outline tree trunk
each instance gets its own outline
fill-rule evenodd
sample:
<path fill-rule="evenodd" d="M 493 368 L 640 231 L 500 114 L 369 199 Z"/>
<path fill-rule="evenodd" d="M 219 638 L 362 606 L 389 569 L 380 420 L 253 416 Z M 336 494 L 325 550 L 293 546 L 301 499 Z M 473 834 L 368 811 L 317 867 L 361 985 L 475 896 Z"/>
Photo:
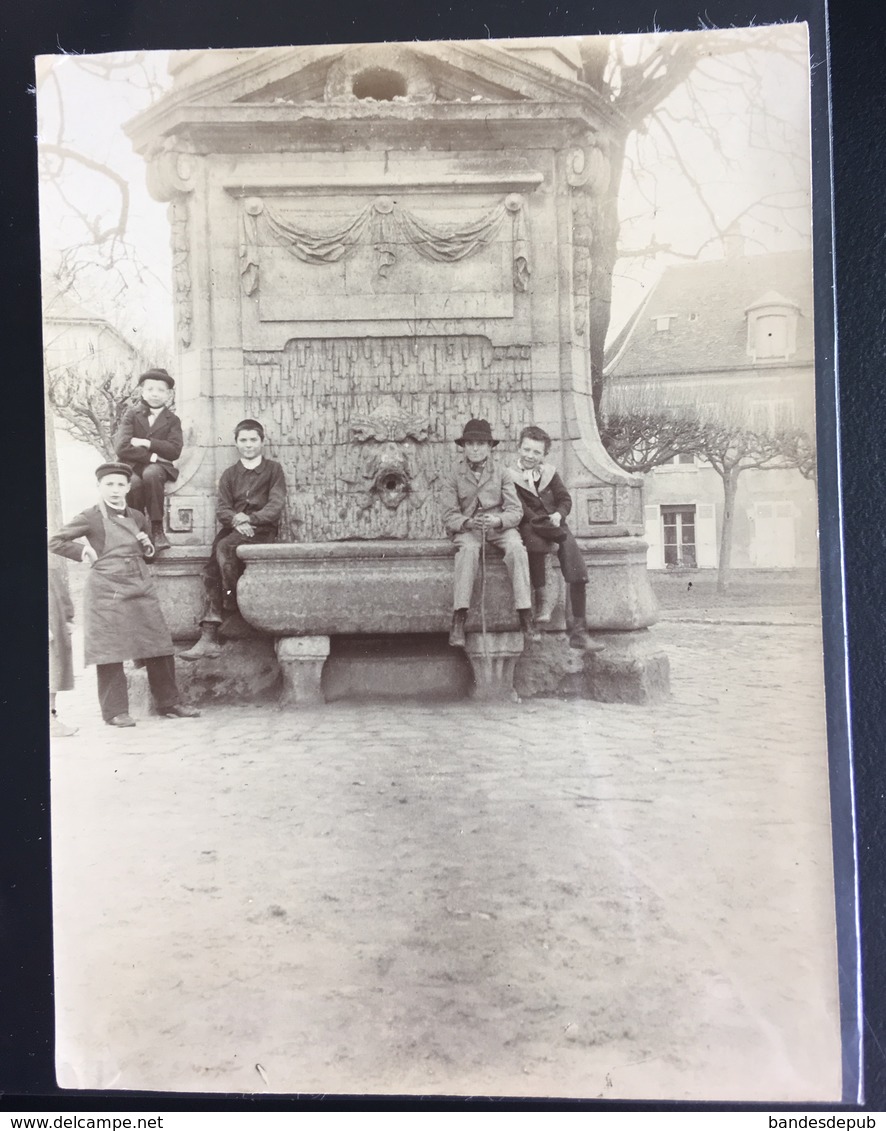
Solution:
<path fill-rule="evenodd" d="M 724 490 L 724 506 L 721 532 L 717 590 L 719 594 L 729 593 L 731 581 L 731 558 L 734 523 L 735 505 L 740 468 L 731 468 L 720 474 Z"/>

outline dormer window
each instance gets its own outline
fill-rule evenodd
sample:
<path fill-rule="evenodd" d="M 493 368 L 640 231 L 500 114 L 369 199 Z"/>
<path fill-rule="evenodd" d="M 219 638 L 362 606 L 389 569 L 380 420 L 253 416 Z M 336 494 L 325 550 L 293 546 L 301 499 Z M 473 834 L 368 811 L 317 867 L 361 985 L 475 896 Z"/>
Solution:
<path fill-rule="evenodd" d="M 746 309 L 747 329 L 747 353 L 756 362 L 787 360 L 796 352 L 797 323 L 800 307 L 791 300 L 771 290 Z"/>
<path fill-rule="evenodd" d="M 674 314 L 664 314 L 655 316 L 654 315 L 652 320 L 654 324 L 655 332 L 658 333 L 668 332 L 671 327 L 671 322 L 678 317 Z"/>

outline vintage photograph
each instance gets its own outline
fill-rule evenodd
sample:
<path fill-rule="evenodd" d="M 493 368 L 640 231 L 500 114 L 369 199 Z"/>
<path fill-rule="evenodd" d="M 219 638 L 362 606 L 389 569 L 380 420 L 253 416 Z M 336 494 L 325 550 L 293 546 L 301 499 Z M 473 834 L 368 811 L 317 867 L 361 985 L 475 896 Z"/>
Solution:
<path fill-rule="evenodd" d="M 803 23 L 680 33 L 43 56 L 36 59 L 46 415 L 56 1080 L 67 1089 L 834 1103 L 844 1095 L 832 822 L 852 820 L 830 796 L 819 571 L 810 126 L 811 54 Z"/>

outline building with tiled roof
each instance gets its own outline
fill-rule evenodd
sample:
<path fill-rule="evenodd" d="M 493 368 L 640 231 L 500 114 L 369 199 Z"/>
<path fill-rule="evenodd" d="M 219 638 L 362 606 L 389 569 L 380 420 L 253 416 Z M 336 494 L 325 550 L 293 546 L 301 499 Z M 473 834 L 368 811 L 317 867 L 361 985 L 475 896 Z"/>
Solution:
<path fill-rule="evenodd" d="M 43 321 L 44 361 L 49 378 L 60 369 L 74 369 L 89 376 L 100 376 L 109 372 L 132 373 L 138 365 L 138 355 L 135 347 L 107 320 L 90 313 L 65 292 L 49 291 L 44 295 Z"/>
<path fill-rule="evenodd" d="M 752 256 L 734 255 L 715 261 L 686 263 L 668 268 L 606 352 L 607 396 L 611 404 L 694 404 L 702 414 L 744 419 L 756 429 L 801 428 L 814 430 L 814 378 L 812 269 L 810 253 L 794 251 Z M 721 481 L 713 469 L 690 456 L 682 456 L 646 476 L 646 527 L 649 568 L 711 568 L 717 565 L 723 501 Z M 795 471 L 745 471 L 739 480 L 732 562 L 738 568 L 793 568 L 817 565 L 817 512 L 814 486 Z"/>

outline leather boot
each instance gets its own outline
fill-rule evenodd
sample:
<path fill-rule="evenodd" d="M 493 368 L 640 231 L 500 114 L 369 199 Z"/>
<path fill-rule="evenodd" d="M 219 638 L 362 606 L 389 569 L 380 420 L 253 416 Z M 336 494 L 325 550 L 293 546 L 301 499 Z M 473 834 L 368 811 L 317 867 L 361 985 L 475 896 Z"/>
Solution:
<path fill-rule="evenodd" d="M 171 544 L 166 537 L 163 526 L 163 520 L 152 520 L 151 525 L 152 531 L 151 538 L 156 551 L 160 552 L 171 548 Z"/>
<path fill-rule="evenodd" d="M 215 621 L 209 621 L 203 620 L 201 624 L 201 636 L 194 646 L 187 651 L 178 654 L 178 658 L 188 661 L 210 658 L 218 658 L 222 652 L 222 647 L 218 641 L 219 623 Z"/>
<path fill-rule="evenodd" d="M 556 606 L 557 596 L 556 586 L 552 584 L 547 584 L 543 587 L 535 590 L 535 599 L 536 611 L 535 620 L 536 624 L 547 624 L 551 621 L 553 612 Z"/>
<path fill-rule="evenodd" d="M 569 633 L 569 647 L 587 652 L 599 652 L 604 650 L 604 645 L 594 640 L 588 634 L 586 618 L 582 617 L 573 620 Z"/>
<path fill-rule="evenodd" d="M 452 625 L 449 637 L 449 645 L 456 647 L 466 647 L 465 625 L 467 609 L 456 609 L 453 614 Z"/>
<path fill-rule="evenodd" d="M 533 618 L 531 609 L 519 609 L 518 613 L 521 629 L 527 641 L 534 642 L 541 639 L 541 635 L 535 625 Z"/>

